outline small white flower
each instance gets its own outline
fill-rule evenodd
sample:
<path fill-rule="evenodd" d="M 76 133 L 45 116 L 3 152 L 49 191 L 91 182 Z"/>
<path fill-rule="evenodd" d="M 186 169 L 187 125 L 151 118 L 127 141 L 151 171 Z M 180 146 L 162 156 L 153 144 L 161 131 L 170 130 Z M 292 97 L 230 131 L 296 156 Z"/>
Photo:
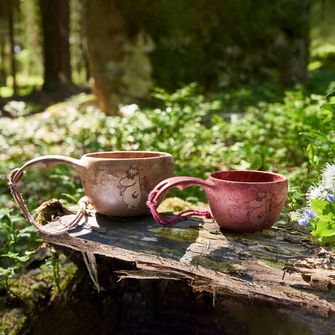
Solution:
<path fill-rule="evenodd" d="M 132 116 L 135 112 L 139 110 L 139 109 L 138 105 L 134 104 L 129 104 L 131 105 L 124 105 L 119 107 L 120 111 L 121 114 L 125 116 Z"/>
<path fill-rule="evenodd" d="M 335 164 L 327 164 L 325 168 L 322 173 L 322 180 L 321 182 L 323 187 L 333 192 L 335 192 Z"/>
<path fill-rule="evenodd" d="M 310 187 L 306 195 L 307 200 L 308 204 L 312 199 L 325 199 L 327 195 L 327 190 L 322 186 L 324 185 L 316 185 L 318 186 L 314 186 Z"/>
<path fill-rule="evenodd" d="M 299 210 L 292 212 L 289 213 L 290 219 L 295 222 L 299 222 L 301 220 L 305 219 L 304 211 L 303 209 L 299 209 Z"/>
<path fill-rule="evenodd" d="M 8 112 L 10 113 L 14 113 L 23 114 L 24 110 L 26 107 L 26 103 L 22 101 L 18 101 L 12 100 L 14 101 L 9 101 L 4 107 L 3 109 Z"/>

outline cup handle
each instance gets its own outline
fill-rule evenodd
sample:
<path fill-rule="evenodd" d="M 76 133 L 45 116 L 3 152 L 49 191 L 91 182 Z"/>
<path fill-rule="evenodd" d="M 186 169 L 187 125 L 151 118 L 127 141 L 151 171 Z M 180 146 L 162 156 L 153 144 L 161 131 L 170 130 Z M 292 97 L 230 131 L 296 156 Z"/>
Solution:
<path fill-rule="evenodd" d="M 18 205 L 25 218 L 41 232 L 48 235 L 61 235 L 76 227 L 82 218 L 87 216 L 86 211 L 88 203 L 87 197 L 81 198 L 78 204 L 79 208 L 77 213 L 74 219 L 63 227 L 58 229 L 57 231 L 47 229 L 46 227 L 42 225 L 35 221 L 30 213 L 22 196 L 17 185 L 23 176 L 27 168 L 32 166 L 41 164 L 48 168 L 53 166 L 57 164 L 65 164 L 73 167 L 76 171 L 80 171 L 83 167 L 80 163 L 80 161 L 70 157 L 58 155 L 49 155 L 47 156 L 42 156 L 31 160 L 24 164 L 21 168 L 17 168 L 11 171 L 8 177 L 9 181 L 9 186 L 14 199 Z"/>
<path fill-rule="evenodd" d="M 164 180 L 157 185 L 149 194 L 147 204 L 150 210 L 152 215 L 157 223 L 164 225 L 170 225 L 174 224 L 179 221 L 184 220 L 193 215 L 204 216 L 207 218 L 212 218 L 210 211 L 206 210 L 187 210 L 180 213 L 174 216 L 168 217 L 163 217 L 158 213 L 156 208 L 161 200 L 169 189 L 176 187 L 182 190 L 187 187 L 193 185 L 198 185 L 205 189 L 212 187 L 212 185 L 209 181 L 205 181 L 201 179 L 192 177 L 182 176 L 177 177 L 172 177 Z"/>

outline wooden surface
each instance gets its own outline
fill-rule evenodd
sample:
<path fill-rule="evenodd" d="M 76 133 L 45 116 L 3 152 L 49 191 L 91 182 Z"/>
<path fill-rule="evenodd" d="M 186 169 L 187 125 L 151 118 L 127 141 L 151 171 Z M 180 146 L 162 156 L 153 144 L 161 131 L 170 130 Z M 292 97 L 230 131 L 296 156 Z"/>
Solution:
<path fill-rule="evenodd" d="M 84 252 L 91 257 L 98 254 L 136 264 L 136 270 L 119 270 L 118 274 L 120 278 L 156 279 L 187 280 L 195 290 L 211 292 L 214 300 L 230 296 L 246 303 L 259 303 L 302 310 L 324 318 L 334 320 L 335 310 L 335 254 L 330 250 L 311 243 L 303 232 L 278 226 L 261 232 L 244 234 L 221 231 L 214 221 L 195 218 L 180 223 L 171 228 L 161 227 L 150 218 L 130 219 L 112 219 L 92 214 L 88 219 L 69 234 L 62 236 L 42 236 L 46 242 Z M 51 227 L 71 219 L 73 215 L 65 215 L 55 222 L 47 224 Z"/>

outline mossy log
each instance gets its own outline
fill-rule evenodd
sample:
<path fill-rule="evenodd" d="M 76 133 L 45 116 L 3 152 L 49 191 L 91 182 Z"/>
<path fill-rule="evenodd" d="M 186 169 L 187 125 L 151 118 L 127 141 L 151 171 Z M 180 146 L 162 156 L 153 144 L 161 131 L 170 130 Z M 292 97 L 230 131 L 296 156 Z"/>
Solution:
<path fill-rule="evenodd" d="M 235 233 L 221 230 L 213 220 L 193 218 L 179 223 L 173 227 L 160 227 L 152 218 L 122 219 L 111 219 L 95 213 L 69 234 L 61 236 L 43 236 L 44 240 L 52 244 L 80 251 L 85 254 L 85 261 L 91 270 L 90 274 L 97 287 L 99 287 L 99 276 L 104 276 L 99 271 L 99 265 L 96 273 L 95 255 L 102 255 L 112 260 L 122 260 L 121 264 L 129 262 L 133 266 L 121 268 L 116 271 L 119 280 L 127 278 L 138 279 L 166 279 L 188 282 L 195 291 L 210 292 L 213 296 L 213 303 L 227 298 L 248 304 L 257 304 L 296 311 L 302 315 L 312 315 L 324 321 L 331 328 L 335 326 L 335 254 L 330 250 L 311 243 L 305 233 L 279 225 L 257 233 Z M 48 223 L 49 227 L 65 223 L 72 219 L 73 215 L 65 215 L 54 222 Z"/>

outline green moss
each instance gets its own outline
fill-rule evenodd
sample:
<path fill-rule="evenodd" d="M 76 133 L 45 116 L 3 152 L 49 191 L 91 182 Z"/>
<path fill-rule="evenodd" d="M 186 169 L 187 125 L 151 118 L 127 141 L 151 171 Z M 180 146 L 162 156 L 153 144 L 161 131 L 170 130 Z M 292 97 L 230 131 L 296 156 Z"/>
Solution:
<path fill-rule="evenodd" d="M 175 212 L 173 213 L 179 212 L 190 209 L 194 209 L 195 205 L 187 201 L 181 199 L 177 197 L 171 197 L 163 200 L 161 204 L 159 205 L 158 210 L 160 212 Z"/>
<path fill-rule="evenodd" d="M 12 309 L 8 310 L 6 309 L 1 312 L 0 313 L 0 334 L 13 335 L 14 335 L 18 334 L 21 329 L 26 321 L 27 317 L 24 314 L 22 309 L 21 309 L 15 308 L 17 309 Z"/>
<path fill-rule="evenodd" d="M 199 233 L 197 229 L 195 229 L 185 228 L 186 229 L 179 228 L 154 227 L 156 228 L 149 228 L 148 230 L 156 235 L 157 235 L 162 238 L 170 240 L 175 242 L 186 243 L 193 243 L 196 239 L 197 238 Z"/>
<path fill-rule="evenodd" d="M 169 227 L 170 228 L 156 226 L 158 227 L 150 228 L 147 230 L 162 238 L 172 241 L 182 243 L 193 243 L 199 235 L 199 231 L 196 229 L 185 228 L 185 229 L 181 228 L 177 228 Z M 172 212 L 177 213 L 189 209 L 195 208 L 195 205 L 176 197 L 171 197 L 173 198 L 168 198 L 163 201 L 157 209 L 161 212 Z"/>
<path fill-rule="evenodd" d="M 235 270 L 233 265 L 227 262 L 222 262 L 214 260 L 204 256 L 197 256 L 193 258 L 191 263 L 194 265 L 198 266 L 202 266 L 209 269 L 220 272 L 227 273 L 235 272 L 237 270 Z"/>
<path fill-rule="evenodd" d="M 15 305 L 21 307 L 9 309 L 4 308 L 6 302 L 0 301 L 0 315 L 0 334 L 17 334 L 25 324 L 28 316 L 35 313 L 37 306 L 44 301 L 52 301 L 60 294 L 64 294 L 67 290 L 72 279 L 77 271 L 77 267 L 72 263 L 68 261 L 64 255 L 59 256 L 60 265 L 59 270 L 59 281 L 58 286 L 55 282 L 54 268 L 52 267 L 51 262 L 47 261 L 41 268 L 36 268 L 18 276 L 10 278 L 8 281 L 7 295 L 1 299 L 12 301 Z"/>
<path fill-rule="evenodd" d="M 38 213 L 36 220 L 38 223 L 43 225 L 51 221 L 55 218 L 61 216 L 71 214 L 71 212 L 65 207 L 61 204 L 61 202 L 55 199 L 52 199 L 45 202 L 40 206 L 36 209 L 37 215 Z"/>
<path fill-rule="evenodd" d="M 10 278 L 8 281 L 8 286 L 11 294 L 25 305 L 28 311 L 33 309 L 36 303 L 50 297 L 55 298 L 58 294 L 64 291 L 75 274 L 77 269 L 75 265 L 67 260 L 63 254 L 60 258 L 59 285 L 61 292 L 59 291 L 55 282 L 54 270 L 50 263 L 48 262 L 38 269 L 34 269 L 24 274 L 18 275 L 20 276 Z"/>
<path fill-rule="evenodd" d="M 182 249 L 168 248 L 163 247 L 160 251 L 160 255 L 166 255 L 174 259 L 179 259 L 184 255 L 184 251 Z"/>

